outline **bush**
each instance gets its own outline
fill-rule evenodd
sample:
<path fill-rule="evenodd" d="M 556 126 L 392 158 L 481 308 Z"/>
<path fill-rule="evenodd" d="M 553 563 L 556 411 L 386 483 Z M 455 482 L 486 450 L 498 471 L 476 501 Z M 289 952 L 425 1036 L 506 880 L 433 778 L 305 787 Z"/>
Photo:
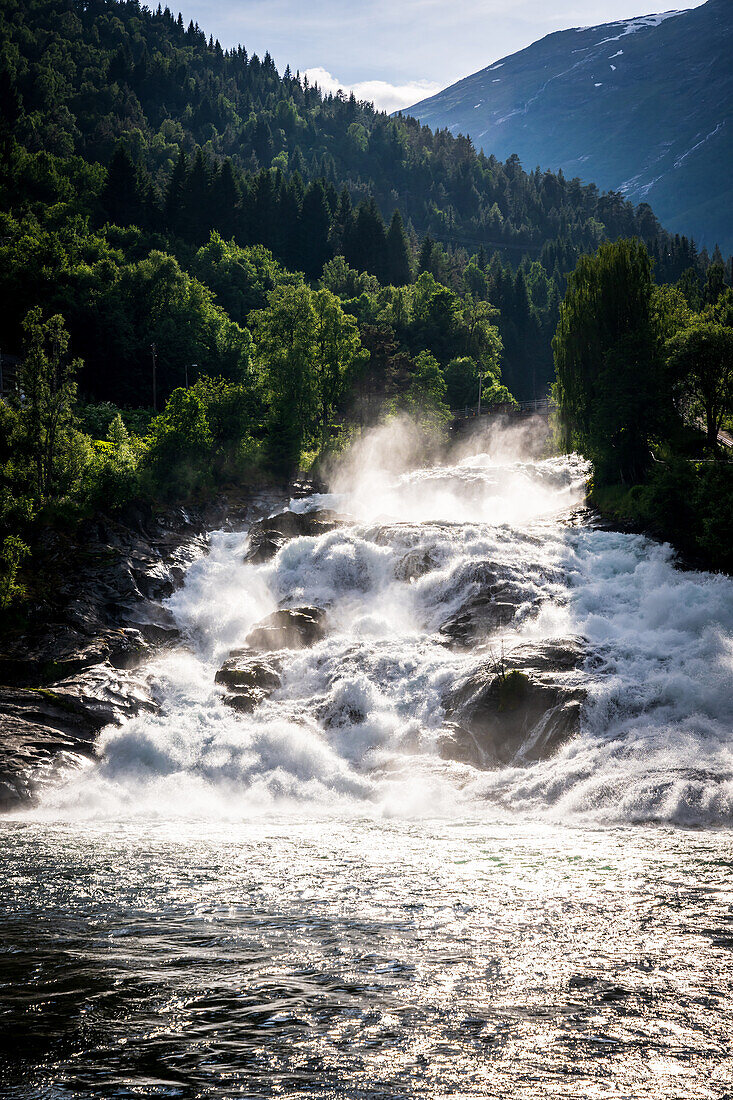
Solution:
<path fill-rule="evenodd" d="M 6 537 L 0 547 L 0 608 L 7 609 L 15 598 L 23 594 L 25 590 L 16 580 L 21 563 L 30 553 L 29 547 L 17 536 L 10 535 Z"/>

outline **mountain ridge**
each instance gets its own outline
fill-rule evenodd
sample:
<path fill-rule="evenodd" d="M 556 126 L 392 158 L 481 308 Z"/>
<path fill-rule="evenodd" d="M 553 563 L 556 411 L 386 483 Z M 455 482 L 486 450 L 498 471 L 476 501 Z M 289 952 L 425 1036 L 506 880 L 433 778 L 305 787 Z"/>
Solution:
<path fill-rule="evenodd" d="M 733 47 L 733 4 L 728 0 L 711 0 L 697 8 L 639 16 L 611 23 L 553 32 L 520 51 L 499 60 L 405 111 L 429 126 L 471 135 L 477 147 L 502 158 L 516 153 L 523 163 L 557 171 L 618 191 L 635 203 L 650 202 L 661 221 L 674 231 L 691 233 L 702 244 L 733 250 L 732 190 L 726 176 L 733 157 L 733 82 L 727 61 Z"/>

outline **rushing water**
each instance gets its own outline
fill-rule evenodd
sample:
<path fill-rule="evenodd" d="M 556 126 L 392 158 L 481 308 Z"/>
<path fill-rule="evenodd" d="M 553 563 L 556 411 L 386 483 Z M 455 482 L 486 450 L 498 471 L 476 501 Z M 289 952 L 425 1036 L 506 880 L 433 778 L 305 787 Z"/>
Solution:
<path fill-rule="evenodd" d="M 334 507 L 352 519 L 322 537 L 293 539 L 266 565 L 244 565 L 247 534 L 217 533 L 170 605 L 189 643 L 153 667 L 162 710 L 104 733 L 101 760 L 74 773 L 34 811 L 2 822 L 3 874 L 0 883 L 0 1094 L 15 1098 L 284 1096 L 715 1097 L 732 1096 L 733 912 L 733 584 L 729 578 L 677 569 L 670 549 L 635 535 L 605 531 L 579 512 L 587 470 L 577 458 L 523 460 L 503 441 L 430 467 L 384 468 L 397 441 L 377 435 L 334 478 L 334 494 L 295 503 L 295 508 Z M 516 641 L 581 638 L 587 655 L 579 678 L 587 694 L 580 732 L 546 761 L 485 771 L 444 759 L 439 749 L 446 689 Z M 327 607 L 329 630 L 323 642 L 287 658 L 282 687 L 250 716 L 232 711 L 213 682 L 216 669 L 256 622 L 277 606 Z M 437 629 L 485 579 L 488 568 L 511 584 L 518 610 L 512 625 L 468 653 L 448 648 Z M 405 554 L 417 552 L 431 567 L 411 583 L 399 579 Z"/>

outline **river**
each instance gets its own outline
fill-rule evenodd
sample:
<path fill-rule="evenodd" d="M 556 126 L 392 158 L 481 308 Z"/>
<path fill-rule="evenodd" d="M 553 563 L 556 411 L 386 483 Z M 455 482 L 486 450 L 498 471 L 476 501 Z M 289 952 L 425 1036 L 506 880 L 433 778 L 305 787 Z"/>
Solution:
<path fill-rule="evenodd" d="M 35 809 L 0 821 L 0 1092 L 10 1100 L 109 1097 L 500 1097 L 717 1098 L 733 1096 L 730 1008 L 733 998 L 733 583 L 730 578 L 679 569 L 670 549 L 641 536 L 606 530 L 581 507 L 588 468 L 578 457 L 528 457 L 526 439 L 500 432 L 426 465 L 417 463 L 408 425 L 370 435 L 334 473 L 332 493 L 291 503 L 298 514 L 328 507 L 348 518 L 325 534 L 288 540 L 271 561 L 247 565 L 248 534 L 218 531 L 168 604 L 188 642 L 150 668 L 162 709 L 102 734 L 101 759 L 72 771 Z M 574 646 L 582 659 L 548 670 L 554 691 L 582 701 L 578 728 L 542 751 L 534 728 L 508 758 L 477 766 L 458 745 L 446 699 L 481 670 L 512 668 L 512 653 L 556 652 L 546 647 Z M 328 628 L 321 642 L 283 657 L 280 687 L 249 715 L 231 709 L 213 677 L 257 622 L 281 606 L 325 608 Z M 462 647 L 446 629 L 489 584 L 509 602 L 509 620 Z"/>

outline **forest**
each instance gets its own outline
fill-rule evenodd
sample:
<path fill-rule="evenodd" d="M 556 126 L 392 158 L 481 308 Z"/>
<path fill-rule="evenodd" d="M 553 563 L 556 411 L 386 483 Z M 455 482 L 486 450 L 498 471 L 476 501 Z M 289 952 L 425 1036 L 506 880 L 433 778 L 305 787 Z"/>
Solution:
<path fill-rule="evenodd" d="M 693 241 L 666 233 L 649 208 L 556 174 L 475 152 L 469 137 L 434 132 L 405 116 L 390 117 L 352 96 L 324 94 L 304 78 L 240 48 L 228 50 L 170 11 L 117 0 L 7 0 L 0 12 L 0 349 L 6 400 L 0 404 L 0 541 L 4 547 L 2 603 L 9 606 L 21 590 L 22 565 L 46 523 L 61 523 L 135 499 L 182 499 L 228 482 L 286 476 L 359 426 L 397 408 L 415 411 L 437 424 L 478 398 L 498 405 L 545 394 L 554 376 L 552 341 L 569 278 L 583 256 L 620 237 L 643 241 L 655 285 L 675 283 L 690 309 L 701 309 L 713 286 L 731 284 L 731 260 L 697 251 Z"/>
<path fill-rule="evenodd" d="M 596 254 L 583 257 L 571 277 L 553 344 L 557 368 L 556 394 L 566 450 L 576 449 L 593 460 L 594 473 L 590 499 L 608 516 L 673 542 L 693 563 L 733 572 L 733 466 L 729 446 L 718 440 L 722 428 L 733 429 L 733 289 L 725 283 L 723 267 L 711 264 L 703 293 L 692 299 L 687 285 L 661 287 L 654 284 L 652 263 L 644 245 L 636 239 L 603 244 Z"/>

